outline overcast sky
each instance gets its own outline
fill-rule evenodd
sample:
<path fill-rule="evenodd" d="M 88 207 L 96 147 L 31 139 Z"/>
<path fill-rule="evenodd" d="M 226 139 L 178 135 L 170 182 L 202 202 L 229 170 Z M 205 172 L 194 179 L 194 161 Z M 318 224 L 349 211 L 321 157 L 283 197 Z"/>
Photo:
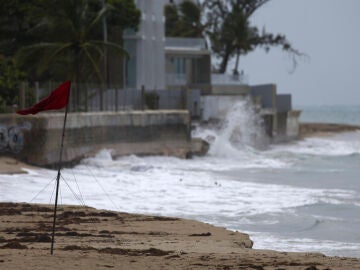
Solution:
<path fill-rule="evenodd" d="M 265 53 L 261 48 L 241 59 L 240 67 L 249 77 L 249 84 L 277 83 L 278 93 L 291 93 L 293 97 L 293 105 L 360 105 L 360 0 L 271 0 L 257 11 L 252 18 L 252 22 L 261 28 L 265 26 L 266 30 L 274 34 L 278 33 L 285 34 L 294 47 L 309 55 L 309 59 L 304 61 L 300 60 L 297 68 L 293 74 L 288 73 L 293 65 L 289 57 L 280 49 L 271 49 L 270 53 Z M 234 68 L 230 65 L 228 70 Z"/>

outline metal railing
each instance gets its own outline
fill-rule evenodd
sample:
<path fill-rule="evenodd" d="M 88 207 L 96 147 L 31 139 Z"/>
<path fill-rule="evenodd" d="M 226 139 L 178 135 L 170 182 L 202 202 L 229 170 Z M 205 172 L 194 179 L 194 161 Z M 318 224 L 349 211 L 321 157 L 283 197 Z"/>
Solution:
<path fill-rule="evenodd" d="M 124 89 L 120 87 L 113 87 L 106 90 L 104 85 L 92 84 L 78 84 L 72 83 L 71 90 L 71 94 L 69 102 L 69 112 L 76 112 L 124 111 L 135 110 L 160 109 L 172 109 L 189 110 L 191 115 L 198 116 L 200 112 L 194 104 L 200 104 L 200 90 L 188 90 L 184 88 L 176 90 L 142 89 Z M 28 108 L 50 94 L 60 83 L 50 82 L 46 83 L 37 83 L 33 85 L 22 83 L 19 92 L 19 103 L 12 106 L 12 110 L 6 112 L 13 112 L 19 109 Z"/>
<path fill-rule="evenodd" d="M 186 85 L 187 83 L 187 75 L 185 74 L 173 74 L 169 73 L 167 74 L 166 75 L 166 84 L 169 85 L 173 86 L 180 85 Z"/>
<path fill-rule="evenodd" d="M 206 44 L 204 39 L 198 38 L 176 38 L 170 37 L 172 38 L 167 37 L 165 41 L 165 47 L 170 48 L 174 47 L 177 48 L 200 49 L 198 50 L 206 49 Z"/>
<path fill-rule="evenodd" d="M 214 85 L 243 85 L 248 84 L 248 76 L 243 74 L 234 75 L 228 74 L 211 74 L 211 83 Z"/>

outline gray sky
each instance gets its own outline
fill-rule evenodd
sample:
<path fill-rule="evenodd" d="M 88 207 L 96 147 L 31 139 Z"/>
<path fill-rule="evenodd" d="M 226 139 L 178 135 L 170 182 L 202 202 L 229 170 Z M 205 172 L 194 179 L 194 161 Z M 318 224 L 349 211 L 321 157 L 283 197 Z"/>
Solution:
<path fill-rule="evenodd" d="M 293 105 L 360 105 L 360 0 L 272 0 L 259 9 L 252 17 L 252 22 L 260 28 L 264 26 L 268 32 L 285 34 L 294 47 L 309 55 L 309 60 L 300 60 L 297 68 L 294 73 L 290 74 L 292 63 L 288 55 L 279 48 L 272 48 L 269 53 L 265 53 L 261 48 L 240 59 L 240 67 L 249 77 L 249 84 L 273 83 L 277 84 L 278 93 L 291 93 L 293 97 Z M 233 70 L 232 62 L 227 70 Z"/>

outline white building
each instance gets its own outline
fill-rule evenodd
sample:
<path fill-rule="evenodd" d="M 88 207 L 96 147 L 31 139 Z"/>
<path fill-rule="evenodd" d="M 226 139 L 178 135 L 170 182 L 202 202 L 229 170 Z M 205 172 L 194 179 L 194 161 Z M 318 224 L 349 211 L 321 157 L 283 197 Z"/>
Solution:
<path fill-rule="evenodd" d="M 203 89 L 210 90 L 211 75 L 210 74 L 211 63 L 210 51 L 206 48 L 204 40 L 200 39 L 165 38 L 165 27 L 164 6 L 171 3 L 178 4 L 181 0 L 174 1 L 168 0 L 136 0 L 137 7 L 142 13 L 141 20 L 138 31 L 127 30 L 124 34 L 124 47 L 131 57 L 125 62 L 125 87 L 139 89 L 143 86 L 147 89 L 158 89 L 186 87 L 196 89 Z"/>
<path fill-rule="evenodd" d="M 164 22 L 165 20 L 163 12 L 164 0 L 137 0 L 136 3 L 138 9 L 140 10 L 142 14 L 138 32 L 130 30 L 125 31 L 124 36 L 124 47 L 130 55 L 130 59 L 125 64 L 125 86 L 128 88 L 134 88 L 139 89 L 143 86 L 152 89 L 165 89 L 165 74 L 164 70 L 165 62 L 164 46 L 165 40 Z"/>

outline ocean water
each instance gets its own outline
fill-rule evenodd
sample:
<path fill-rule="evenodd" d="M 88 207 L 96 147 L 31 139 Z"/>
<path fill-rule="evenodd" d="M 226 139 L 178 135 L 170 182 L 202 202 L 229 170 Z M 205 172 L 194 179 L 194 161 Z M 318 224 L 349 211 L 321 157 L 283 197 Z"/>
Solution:
<path fill-rule="evenodd" d="M 299 106 L 296 108 L 302 110 L 300 120 L 303 122 L 328 123 L 346 124 L 360 126 L 360 105 L 357 106 L 353 105 L 349 106 L 341 105 L 335 106 L 323 105 L 321 106 Z"/>
<path fill-rule="evenodd" d="M 94 158 L 85 159 L 77 167 L 62 169 L 60 204 L 85 204 L 99 208 L 138 213 L 172 216 L 198 220 L 249 234 L 256 249 L 271 249 L 288 251 L 319 252 L 329 255 L 360 257 L 360 132 L 342 133 L 330 137 L 310 138 L 285 144 L 269 145 L 259 126 L 260 120 L 254 115 L 248 101 L 243 101 L 232 107 L 221 125 L 196 128 L 193 135 L 208 140 L 211 145 L 209 153 L 204 157 L 199 157 L 189 160 L 158 156 L 146 157 L 129 156 L 116 159 L 111 159 L 111 149 L 104 149 Z M 22 175 L 0 175 L 0 201 L 47 203 L 53 203 L 56 171 L 44 169 L 37 169 Z M 325 119 L 320 115 L 326 115 L 331 122 L 354 123 L 352 110 L 345 107 L 339 111 L 313 107 L 311 113 L 311 119 Z M 328 112 L 335 113 L 332 119 Z"/>

